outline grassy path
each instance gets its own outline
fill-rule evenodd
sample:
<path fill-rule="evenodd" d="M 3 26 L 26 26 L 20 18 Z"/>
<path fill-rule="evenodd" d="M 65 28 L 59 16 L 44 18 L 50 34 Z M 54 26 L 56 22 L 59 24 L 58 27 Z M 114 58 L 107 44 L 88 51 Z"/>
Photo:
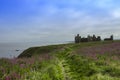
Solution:
<path fill-rule="evenodd" d="M 65 48 L 64 49 L 64 50 L 57 54 L 59 55 L 55 56 L 57 57 L 61 65 L 62 73 L 64 77 L 64 79 L 62 80 L 120 80 L 120 69 L 118 68 L 115 67 L 117 66 L 112 66 L 112 64 L 109 64 L 104 61 L 104 57 L 106 57 L 107 60 L 107 56 L 102 55 L 97 57 L 99 58 L 96 62 L 94 59 L 90 59 L 84 56 L 81 56 L 77 54 L 72 54 L 72 50 L 73 51 L 71 47 L 72 47 L 74 46 L 70 46 Z M 114 64 L 118 64 L 117 62 L 119 61 L 114 61 Z M 112 63 L 113 61 L 111 60 L 110 62 Z"/>

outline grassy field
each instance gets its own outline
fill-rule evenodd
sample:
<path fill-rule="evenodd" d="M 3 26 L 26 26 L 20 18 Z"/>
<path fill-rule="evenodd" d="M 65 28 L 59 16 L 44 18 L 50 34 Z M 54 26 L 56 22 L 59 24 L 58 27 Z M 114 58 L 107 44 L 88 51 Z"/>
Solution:
<path fill-rule="evenodd" d="M 18 56 L 18 58 L 11 59 L 1 58 L 0 61 L 0 80 L 120 80 L 120 41 L 110 41 L 104 42 L 92 42 L 76 44 L 70 43 L 72 44 L 67 44 L 53 45 L 38 47 L 32 47 L 26 50 Z"/>

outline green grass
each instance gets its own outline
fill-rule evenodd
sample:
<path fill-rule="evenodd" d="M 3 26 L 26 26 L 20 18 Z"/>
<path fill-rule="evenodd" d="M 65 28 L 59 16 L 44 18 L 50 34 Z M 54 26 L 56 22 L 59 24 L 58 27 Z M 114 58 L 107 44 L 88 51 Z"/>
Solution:
<path fill-rule="evenodd" d="M 26 50 L 18 57 L 20 58 L 12 59 L 6 59 L 4 58 L 0 59 L 0 80 L 119 80 L 120 78 L 120 62 L 119 64 L 120 56 L 120 51 L 119 46 L 120 48 L 120 42 L 118 41 L 110 42 L 112 41 L 108 42 L 92 42 L 76 44 L 69 44 L 55 45 L 39 47 L 33 47 Z M 104 54 L 100 54 L 100 52 L 104 52 Z M 83 52 L 80 51 L 83 50 Z M 114 49 L 113 47 L 114 45 Z"/>
<path fill-rule="evenodd" d="M 18 58 L 27 57 L 31 57 L 35 55 L 41 54 L 45 54 L 53 52 L 62 48 L 63 48 L 63 46 L 67 45 L 65 44 L 61 44 L 59 45 L 53 45 L 45 46 L 37 47 L 33 47 L 29 48 L 19 55 Z"/>

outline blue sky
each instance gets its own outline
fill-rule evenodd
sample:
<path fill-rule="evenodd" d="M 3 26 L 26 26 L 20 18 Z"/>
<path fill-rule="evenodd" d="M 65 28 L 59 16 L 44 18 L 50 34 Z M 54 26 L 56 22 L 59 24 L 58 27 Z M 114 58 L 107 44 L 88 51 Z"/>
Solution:
<path fill-rule="evenodd" d="M 112 34 L 113 34 L 115 39 L 120 39 L 120 0 L 0 0 L 0 42 L 30 42 L 43 41 L 45 42 L 50 41 L 54 42 L 55 40 L 58 41 L 69 41 L 74 40 L 74 36 L 78 33 L 82 36 L 87 36 L 88 34 L 93 35 L 93 34 L 100 35 L 101 35 L 102 38 L 107 37 L 108 37 Z"/>

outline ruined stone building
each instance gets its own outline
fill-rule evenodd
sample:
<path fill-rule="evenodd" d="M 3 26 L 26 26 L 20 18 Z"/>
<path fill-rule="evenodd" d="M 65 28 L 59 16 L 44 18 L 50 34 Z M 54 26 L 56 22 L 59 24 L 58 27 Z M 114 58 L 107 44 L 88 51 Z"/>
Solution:
<path fill-rule="evenodd" d="M 78 33 L 76 37 L 75 35 L 75 43 L 85 42 L 96 41 L 101 41 L 101 37 L 99 36 L 96 37 L 95 35 L 92 36 L 88 35 L 87 38 L 79 36 L 79 35 Z"/>
<path fill-rule="evenodd" d="M 113 35 L 111 35 L 110 38 L 105 38 L 104 41 L 113 40 Z"/>
<path fill-rule="evenodd" d="M 97 36 L 97 38 L 94 34 L 93 36 L 88 35 L 87 38 L 83 37 L 81 37 L 78 33 L 75 37 L 75 43 L 86 42 L 99 41 L 101 41 L 101 36 Z M 113 40 L 113 35 L 111 35 L 110 38 L 106 38 L 104 39 L 105 41 L 108 40 Z"/>

